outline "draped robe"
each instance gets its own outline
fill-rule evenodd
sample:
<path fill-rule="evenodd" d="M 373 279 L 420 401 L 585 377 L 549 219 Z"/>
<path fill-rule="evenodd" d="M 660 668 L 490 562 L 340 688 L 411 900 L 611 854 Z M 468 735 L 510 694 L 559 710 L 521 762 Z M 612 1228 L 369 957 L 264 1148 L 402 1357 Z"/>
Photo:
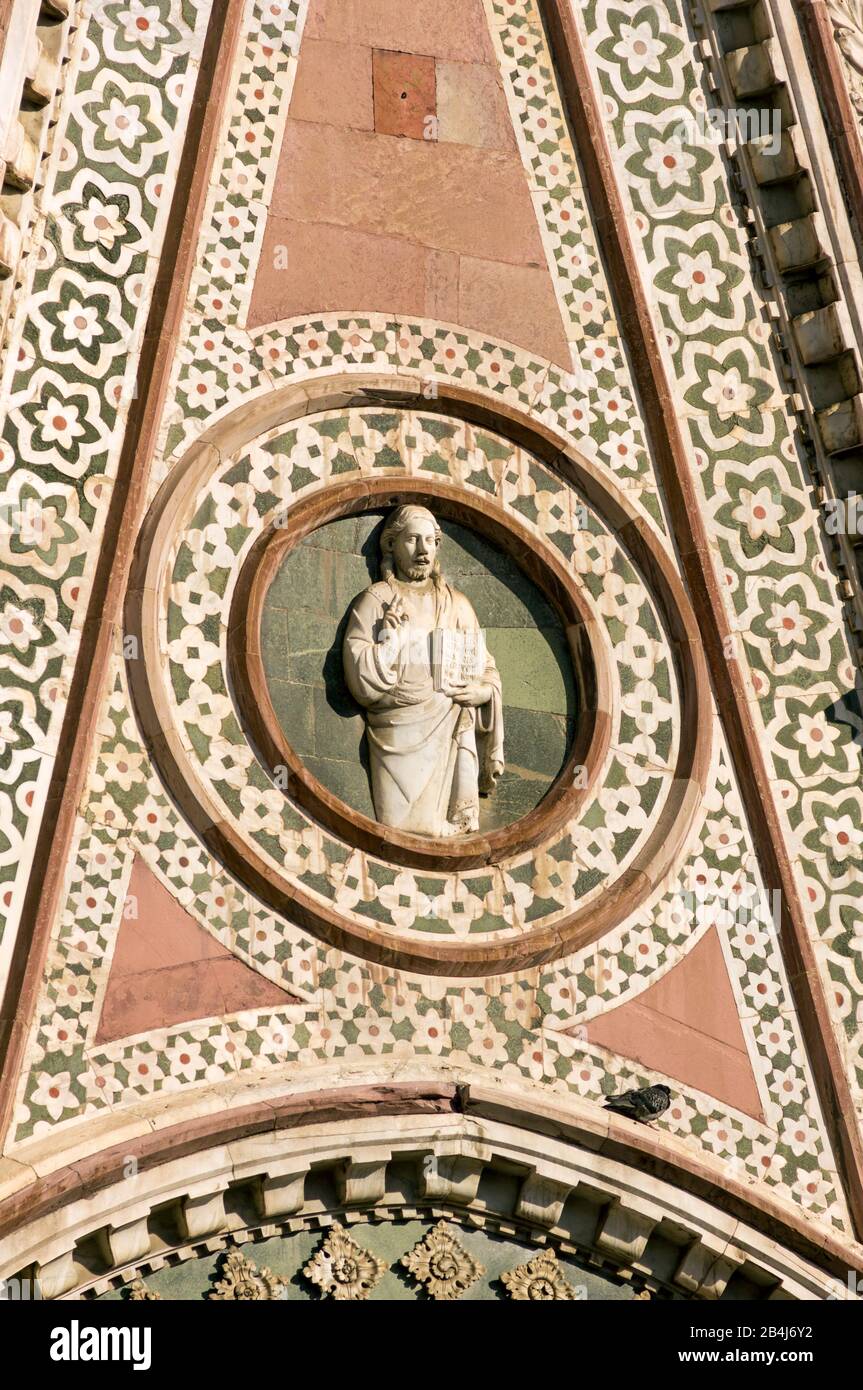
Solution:
<path fill-rule="evenodd" d="M 481 680 L 492 688 L 491 699 L 480 707 L 461 706 L 445 693 L 434 689 L 429 634 L 434 627 L 475 633 L 480 627 L 469 599 L 441 578 L 433 587 L 434 615 L 432 619 L 410 584 L 388 579 L 371 586 L 353 601 L 343 644 L 343 663 L 348 690 L 365 710 L 372 793 L 376 816 L 382 823 L 407 832 L 435 836 L 461 834 L 478 829 L 479 796 L 489 794 L 503 769 L 503 723 L 500 675 L 490 654 Z M 410 618 L 404 630 L 382 632 L 382 618 L 397 593 Z"/>

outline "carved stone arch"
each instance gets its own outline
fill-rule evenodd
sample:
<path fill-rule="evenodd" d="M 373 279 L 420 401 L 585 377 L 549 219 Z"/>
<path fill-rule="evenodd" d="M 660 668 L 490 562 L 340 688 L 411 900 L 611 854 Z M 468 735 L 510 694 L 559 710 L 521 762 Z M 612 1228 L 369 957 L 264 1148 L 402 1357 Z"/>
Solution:
<path fill-rule="evenodd" d="M 846 1297 L 847 1249 L 838 1242 L 812 1238 L 798 1212 L 731 1179 L 720 1183 L 693 1154 L 656 1151 L 650 1132 L 584 1105 L 561 1107 L 514 1090 L 443 1082 L 402 1082 L 383 1075 L 375 1082 L 254 1104 L 152 1132 L 59 1170 L 0 1206 L 4 1279 L 37 1280 L 43 1298 L 91 1297 L 128 1285 L 153 1271 L 250 1241 L 345 1223 L 362 1244 L 361 1224 L 415 1220 L 481 1230 L 573 1258 L 584 1267 L 658 1297 L 819 1299 Z"/>

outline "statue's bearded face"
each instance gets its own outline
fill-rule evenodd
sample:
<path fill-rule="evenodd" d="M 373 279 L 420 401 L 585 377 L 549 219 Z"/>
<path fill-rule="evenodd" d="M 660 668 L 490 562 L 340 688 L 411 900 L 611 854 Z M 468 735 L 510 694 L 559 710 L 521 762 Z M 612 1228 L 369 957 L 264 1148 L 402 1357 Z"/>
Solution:
<path fill-rule="evenodd" d="M 392 545 L 392 556 L 397 577 L 403 580 L 418 581 L 425 580 L 432 575 L 439 544 L 435 524 L 430 520 L 420 518 L 411 521 L 395 538 Z"/>

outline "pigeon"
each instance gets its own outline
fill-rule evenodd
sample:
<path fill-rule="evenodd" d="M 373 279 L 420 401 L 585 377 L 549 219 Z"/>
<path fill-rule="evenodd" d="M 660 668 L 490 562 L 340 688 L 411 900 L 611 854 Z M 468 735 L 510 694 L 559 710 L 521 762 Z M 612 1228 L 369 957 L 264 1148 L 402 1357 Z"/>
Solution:
<path fill-rule="evenodd" d="M 670 1106 L 671 1092 L 667 1086 L 661 1084 L 636 1090 L 629 1090 L 617 1096 L 610 1095 L 605 1097 L 605 1106 L 638 1122 L 647 1123 L 663 1114 Z"/>

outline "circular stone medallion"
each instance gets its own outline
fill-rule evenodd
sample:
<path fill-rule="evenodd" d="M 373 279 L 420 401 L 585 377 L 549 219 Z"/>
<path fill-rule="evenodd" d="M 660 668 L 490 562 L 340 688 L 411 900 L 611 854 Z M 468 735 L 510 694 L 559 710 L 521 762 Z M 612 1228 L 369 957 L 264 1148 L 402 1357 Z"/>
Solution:
<path fill-rule="evenodd" d="M 500 434 L 432 413 L 360 408 L 326 412 L 271 430 L 231 458 L 199 453 L 155 504 L 127 603 L 127 624 L 141 642 L 145 659 L 127 666 L 133 697 L 163 776 L 186 817 L 229 869 L 270 907 L 345 949 L 403 968 L 484 975 L 552 959 L 595 939 L 635 910 L 673 862 L 698 813 L 711 722 L 699 716 L 707 684 L 680 656 L 695 649 L 693 618 L 671 564 L 610 482 L 601 513 L 595 468 L 586 466 L 582 491 L 577 458 L 561 458 L 566 478 Z M 388 829 L 374 820 L 359 773 L 357 711 L 343 707 L 332 667 L 342 609 L 371 578 L 364 551 L 382 515 L 407 501 L 429 507 L 444 526 L 457 587 L 470 588 L 504 676 L 504 704 L 523 763 L 528 790 L 512 789 L 476 833 L 442 840 Z M 627 532 L 641 569 L 612 532 L 607 516 Z M 351 746 L 334 719 L 354 729 L 348 770 L 333 766 Z M 305 705 L 282 684 L 308 685 Z"/>

